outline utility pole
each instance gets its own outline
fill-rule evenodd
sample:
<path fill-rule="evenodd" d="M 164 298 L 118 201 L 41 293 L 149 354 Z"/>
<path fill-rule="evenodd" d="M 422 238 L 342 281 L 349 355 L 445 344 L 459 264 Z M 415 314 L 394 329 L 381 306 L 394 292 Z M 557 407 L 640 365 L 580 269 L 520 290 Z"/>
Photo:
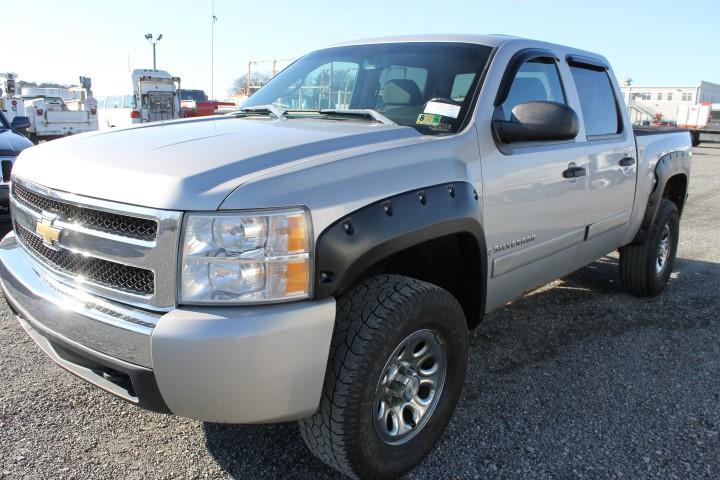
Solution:
<path fill-rule="evenodd" d="M 149 33 L 145 35 L 146 40 L 151 44 L 152 44 L 153 50 L 153 70 L 156 70 L 156 46 L 163 37 L 163 34 L 159 34 L 157 38 L 153 40 L 153 35 Z"/>
<path fill-rule="evenodd" d="M 211 100 L 215 100 L 214 91 L 214 26 L 217 20 L 217 18 L 214 13 L 214 0 L 211 0 L 211 13 L 212 17 L 211 32 Z"/>

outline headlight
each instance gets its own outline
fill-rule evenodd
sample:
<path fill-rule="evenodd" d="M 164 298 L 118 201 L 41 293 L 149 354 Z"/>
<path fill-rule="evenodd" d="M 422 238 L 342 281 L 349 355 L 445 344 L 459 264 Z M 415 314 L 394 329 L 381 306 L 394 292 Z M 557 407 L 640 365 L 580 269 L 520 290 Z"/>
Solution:
<path fill-rule="evenodd" d="M 193 304 L 225 304 L 258 303 L 307 298 L 311 295 L 311 224 L 308 212 L 303 209 L 288 209 L 241 213 L 187 213 L 183 234 L 180 292 L 180 303 Z"/>

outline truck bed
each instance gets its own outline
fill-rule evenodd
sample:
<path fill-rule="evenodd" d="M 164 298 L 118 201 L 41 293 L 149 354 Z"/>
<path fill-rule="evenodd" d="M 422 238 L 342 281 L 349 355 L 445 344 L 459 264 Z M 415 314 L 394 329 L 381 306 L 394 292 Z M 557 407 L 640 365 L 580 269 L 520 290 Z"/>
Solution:
<path fill-rule="evenodd" d="M 688 130 L 686 129 L 675 127 L 655 127 L 640 126 L 636 127 L 632 127 L 636 137 L 643 136 L 663 134 L 671 133 L 688 132 Z"/>

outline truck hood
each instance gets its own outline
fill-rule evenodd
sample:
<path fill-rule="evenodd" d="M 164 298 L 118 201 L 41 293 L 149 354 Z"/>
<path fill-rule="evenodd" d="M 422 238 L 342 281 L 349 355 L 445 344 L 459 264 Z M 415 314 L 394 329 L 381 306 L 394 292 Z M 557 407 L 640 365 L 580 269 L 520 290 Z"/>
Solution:
<path fill-rule="evenodd" d="M 23 150 L 33 145 L 27 138 L 8 129 L 0 129 L 0 157 L 5 157 L 9 156 L 12 157 L 16 156 Z"/>
<path fill-rule="evenodd" d="M 108 200 L 162 209 L 183 210 L 215 210 L 232 191 L 241 185 L 249 175 L 273 171 L 303 159 L 378 143 L 423 136 L 413 128 L 359 121 L 341 121 L 317 119 L 295 119 L 279 120 L 268 118 L 223 116 L 139 126 L 133 128 L 84 134 L 45 143 L 21 153 L 14 168 L 14 175 L 50 188 Z"/>

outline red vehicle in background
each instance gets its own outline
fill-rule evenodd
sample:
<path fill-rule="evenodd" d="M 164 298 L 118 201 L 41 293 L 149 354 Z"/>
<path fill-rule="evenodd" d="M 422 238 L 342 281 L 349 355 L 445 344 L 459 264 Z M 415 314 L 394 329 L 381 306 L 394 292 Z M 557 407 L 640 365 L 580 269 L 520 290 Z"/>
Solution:
<path fill-rule="evenodd" d="M 213 100 L 209 100 L 207 96 L 203 90 L 180 89 L 181 117 L 186 118 L 208 116 L 224 113 L 236 107 L 234 103 L 228 102 L 221 102 Z"/>

